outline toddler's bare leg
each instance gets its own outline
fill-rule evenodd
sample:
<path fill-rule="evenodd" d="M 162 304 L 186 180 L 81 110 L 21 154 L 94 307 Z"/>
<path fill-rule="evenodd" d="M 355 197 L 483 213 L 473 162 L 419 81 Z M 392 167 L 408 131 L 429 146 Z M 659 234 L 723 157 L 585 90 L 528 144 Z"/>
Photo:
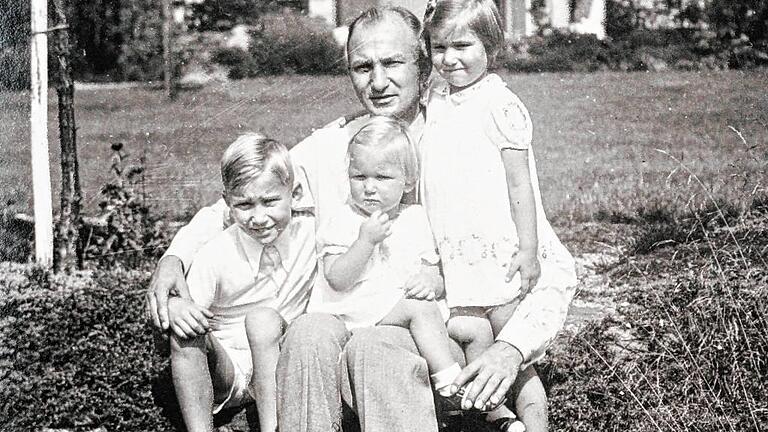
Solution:
<path fill-rule="evenodd" d="M 246 315 L 245 322 L 246 332 L 252 357 L 253 367 L 252 376 L 249 385 L 249 390 L 257 405 L 259 415 L 260 431 L 271 432 L 277 430 L 277 422 L 276 369 L 279 356 L 279 342 L 286 325 L 279 313 L 272 309 L 260 307 L 251 311 Z"/>
<path fill-rule="evenodd" d="M 391 325 L 403 327 L 409 329 L 421 356 L 426 360 L 429 370 L 433 373 L 452 366 L 456 363 L 451 353 L 448 336 L 442 315 L 436 302 L 430 301 L 403 298 L 395 306 L 392 311 L 380 321 L 378 325 Z"/>
<path fill-rule="evenodd" d="M 209 431 L 213 429 L 212 413 L 213 403 L 217 396 L 227 395 L 234 379 L 234 366 L 223 348 L 213 336 L 208 335 L 189 339 L 183 339 L 171 336 L 171 364 L 173 381 L 183 418 L 188 431 L 192 432 L 203 431 Z"/>

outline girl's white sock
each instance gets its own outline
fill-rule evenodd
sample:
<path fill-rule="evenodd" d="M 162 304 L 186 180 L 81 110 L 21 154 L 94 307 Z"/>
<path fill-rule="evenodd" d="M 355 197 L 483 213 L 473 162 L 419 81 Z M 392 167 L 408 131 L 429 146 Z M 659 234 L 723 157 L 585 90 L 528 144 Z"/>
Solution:
<path fill-rule="evenodd" d="M 450 366 L 439 371 L 431 375 L 431 379 L 434 389 L 442 396 L 450 396 L 450 387 L 456 378 L 461 372 L 461 368 L 458 363 L 455 363 Z"/>

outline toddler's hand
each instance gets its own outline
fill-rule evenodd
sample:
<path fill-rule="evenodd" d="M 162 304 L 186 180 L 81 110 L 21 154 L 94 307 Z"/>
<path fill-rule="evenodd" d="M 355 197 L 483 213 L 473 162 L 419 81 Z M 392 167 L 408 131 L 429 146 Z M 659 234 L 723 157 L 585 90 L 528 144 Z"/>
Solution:
<path fill-rule="evenodd" d="M 202 335 L 208 332 L 210 327 L 208 319 L 213 318 L 213 314 L 203 307 L 196 304 L 190 300 L 177 297 L 174 297 L 169 300 L 169 313 L 170 327 L 177 337 L 184 339 L 188 339 Z"/>
<path fill-rule="evenodd" d="M 536 251 L 529 251 L 521 250 L 513 257 L 509 267 L 506 279 L 507 282 L 511 281 L 516 272 L 520 271 L 521 283 L 521 289 L 520 298 L 528 294 L 535 286 L 540 276 L 541 270 Z"/>
<path fill-rule="evenodd" d="M 391 226 L 392 222 L 389 219 L 388 215 L 378 210 L 370 215 L 368 219 L 363 222 L 360 227 L 359 238 L 373 245 L 380 243 L 391 234 Z"/>
<path fill-rule="evenodd" d="M 433 300 L 437 297 L 434 288 L 433 278 L 429 275 L 423 272 L 419 272 L 411 277 L 405 284 L 403 287 L 405 299 L 406 298 L 421 300 Z"/>

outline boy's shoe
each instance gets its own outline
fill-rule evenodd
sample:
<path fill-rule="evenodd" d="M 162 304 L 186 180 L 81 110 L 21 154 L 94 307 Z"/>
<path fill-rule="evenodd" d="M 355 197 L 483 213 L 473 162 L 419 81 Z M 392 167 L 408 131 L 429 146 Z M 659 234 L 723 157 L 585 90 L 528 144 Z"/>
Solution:
<path fill-rule="evenodd" d="M 499 418 L 492 422 L 489 422 L 489 424 L 495 431 L 504 432 L 525 432 L 526 430 L 525 425 L 520 421 L 516 418 L 512 417 L 505 417 L 503 418 Z"/>

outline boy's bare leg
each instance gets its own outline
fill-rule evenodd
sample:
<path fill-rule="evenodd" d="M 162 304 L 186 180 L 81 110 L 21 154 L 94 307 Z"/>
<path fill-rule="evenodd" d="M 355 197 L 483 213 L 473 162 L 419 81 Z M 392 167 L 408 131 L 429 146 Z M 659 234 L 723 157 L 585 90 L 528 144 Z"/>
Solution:
<path fill-rule="evenodd" d="M 226 395 L 234 380 L 234 366 L 223 348 L 214 337 L 209 334 L 189 339 L 182 339 L 172 335 L 171 340 L 171 365 L 173 382 L 184 421 L 188 431 L 192 432 L 203 431 L 207 432 L 213 429 L 212 411 L 215 395 Z"/>
<path fill-rule="evenodd" d="M 260 431 L 267 432 L 277 431 L 277 421 L 276 370 L 279 355 L 279 342 L 286 325 L 279 313 L 272 309 L 259 307 L 246 314 L 245 322 L 246 332 L 252 357 L 253 367 L 251 379 L 249 385 L 249 391 L 256 403 L 259 415 Z"/>
<path fill-rule="evenodd" d="M 420 354 L 426 361 L 430 372 L 435 373 L 441 371 L 454 365 L 458 365 L 453 356 L 450 349 L 447 330 L 444 323 L 442 315 L 435 301 L 431 301 L 403 298 L 395 306 L 379 323 L 379 325 L 393 325 L 408 328 L 415 342 Z"/>

